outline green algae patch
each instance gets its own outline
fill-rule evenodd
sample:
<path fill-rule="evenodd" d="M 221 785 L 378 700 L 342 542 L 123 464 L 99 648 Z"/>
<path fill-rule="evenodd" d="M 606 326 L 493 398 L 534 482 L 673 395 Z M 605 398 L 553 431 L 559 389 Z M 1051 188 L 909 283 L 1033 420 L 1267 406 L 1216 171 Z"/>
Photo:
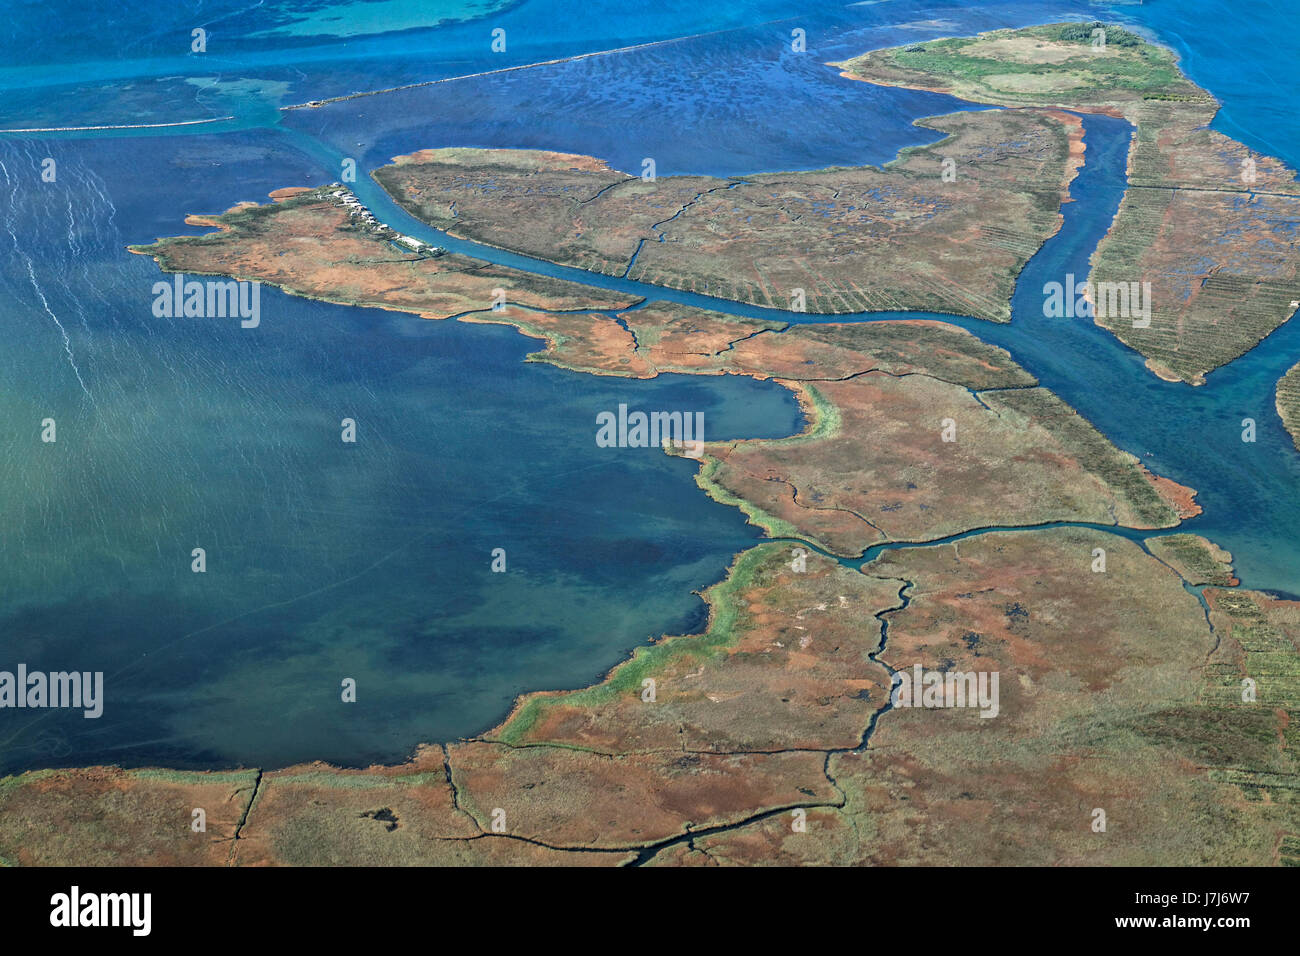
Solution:
<path fill-rule="evenodd" d="M 126 770 L 130 777 L 143 782 L 155 782 L 185 786 L 214 783 L 242 786 L 250 786 L 257 780 L 257 770 L 220 771 L 182 771 L 154 768 Z"/>
<path fill-rule="evenodd" d="M 909 75 L 968 99 L 1018 105 L 1056 105 L 1064 98 L 1091 103 L 1148 98 L 1206 100 L 1205 94 L 1182 76 L 1174 53 L 1116 25 L 1097 22 L 1089 24 L 1067 23 L 993 31 L 976 36 L 948 38 L 874 51 L 839 64 L 850 75 L 875 82 L 905 85 Z"/>
<path fill-rule="evenodd" d="M 777 538 L 800 538 L 804 533 L 793 523 L 769 513 L 753 502 L 731 492 L 715 479 L 723 463 L 720 446 L 708 446 L 715 454 L 707 454 L 696 478 L 696 484 L 712 499 L 721 504 L 739 508 L 750 523 L 764 530 L 769 536 Z M 784 438 L 755 440 L 767 447 L 790 447 L 812 442 L 827 441 L 839 436 L 842 428 L 842 418 L 838 409 L 813 384 L 801 383 L 796 392 L 807 421 L 806 427 L 798 434 Z M 735 444 L 744 445 L 747 440 Z"/>
<path fill-rule="evenodd" d="M 749 523 L 764 530 L 770 537 L 800 538 L 800 531 L 794 524 L 770 514 L 752 502 L 732 493 L 716 481 L 716 477 L 721 463 L 719 459 L 710 457 L 704 461 L 696 478 L 697 485 L 712 499 L 721 504 L 738 508 L 745 514 Z"/>
<path fill-rule="evenodd" d="M 843 422 L 839 409 L 812 383 L 804 383 L 801 387 L 801 405 L 808 420 L 807 427 L 798 434 L 784 438 L 761 440 L 771 446 L 783 447 L 833 439 L 841 434 Z"/>
<path fill-rule="evenodd" d="M 789 551 L 782 545 L 768 544 L 758 546 L 739 555 L 724 579 L 708 589 L 703 596 L 710 605 L 709 623 L 703 634 L 667 637 L 655 644 L 636 648 L 629 660 L 617 666 L 602 682 L 585 689 L 557 696 L 533 696 L 527 699 L 492 738 L 514 746 L 522 741 L 547 709 L 562 699 L 567 706 L 597 707 L 620 695 L 640 693 L 643 680 L 652 677 L 671 663 L 684 660 L 701 661 L 716 658 L 735 641 L 737 624 L 741 616 L 737 596 L 752 584 L 756 576 Z"/>
<path fill-rule="evenodd" d="M 769 753 L 856 746 L 874 714 L 888 699 L 889 673 L 871 658 L 881 638 L 877 614 L 896 605 L 901 581 L 870 577 L 796 543 L 769 543 L 738 555 L 726 578 L 704 593 L 710 607 L 709 625 L 701 635 L 668 637 L 642 648 L 594 687 L 570 692 L 538 693 L 521 699 L 513 716 L 481 742 L 527 749 L 540 746 L 589 751 L 608 756 L 655 753 Z"/>

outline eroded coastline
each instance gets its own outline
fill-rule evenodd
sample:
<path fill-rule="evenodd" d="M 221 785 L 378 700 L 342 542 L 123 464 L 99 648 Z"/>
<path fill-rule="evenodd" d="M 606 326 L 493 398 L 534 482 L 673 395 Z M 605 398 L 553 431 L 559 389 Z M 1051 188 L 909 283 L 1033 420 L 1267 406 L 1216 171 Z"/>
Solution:
<path fill-rule="evenodd" d="M 123 806 L 194 800 L 193 786 L 215 786 L 233 810 L 212 843 L 165 850 L 189 862 L 971 862 L 1285 862 L 1296 857 L 1288 711 L 1294 704 L 1295 607 L 1254 593 L 1206 591 L 1210 617 L 1187 590 L 1222 560 L 1183 541 L 1177 560 L 1161 562 L 1120 537 L 1097 531 L 1058 529 L 984 534 L 935 548 L 888 552 L 859 573 L 816 555 L 794 572 L 788 544 L 762 545 L 739 556 L 726 581 L 710 589 L 711 625 L 703 635 L 664 639 L 586 691 L 529 695 L 501 727 L 472 741 L 424 750 L 407 766 L 353 772 L 318 766 L 227 776 L 108 770 L 44 772 L 9 792 L 5 807 L 16 820 L 41 813 L 42 801 L 72 790 L 87 798 L 94 826 L 135 835 L 142 849 L 163 839 L 115 816 Z M 1167 527 L 1188 511 L 1188 493 L 1154 480 L 1041 389 L 1002 352 L 940 323 L 887 323 L 857 333 L 846 327 L 787 330 L 675 310 L 590 314 L 590 336 L 579 315 L 548 313 L 535 299 L 530 308 L 469 309 L 472 320 L 507 321 L 548 340 L 544 359 L 591 372 L 644 375 L 667 369 L 771 376 L 792 386 L 821 416 L 797 442 L 817 446 L 825 467 L 811 476 L 813 498 L 801 505 L 794 461 L 772 460 L 791 441 L 742 443 L 709 451 L 714 473 L 744 446 L 758 455 L 730 480 L 793 490 L 747 494 L 784 514 L 768 528 L 860 553 L 862 542 L 942 531 L 918 482 L 909 509 L 873 501 L 894 525 L 875 538 L 845 482 L 844 437 L 871 422 L 851 416 L 884 406 L 906 424 L 917 473 L 932 473 L 943 441 L 931 418 L 956 401 L 958 435 L 970 424 L 1002 454 L 1016 454 L 1006 431 L 1036 428 L 1034 446 L 1055 441 L 1049 474 L 1066 467 L 1073 488 L 1043 487 L 1041 504 L 1134 527 Z M 875 725 L 888 700 L 883 664 L 975 668 L 993 663 L 1022 678 L 1006 695 L 1008 721 L 990 734 L 974 712 L 899 711 Z M 944 471 L 940 489 L 985 493 L 970 511 L 996 503 L 999 488 L 972 480 L 988 463 L 969 459 Z M 1116 794 L 1129 836 L 1090 840 L 1087 808 Z M 1234 699 L 1240 674 L 1261 672 L 1261 660 L 1274 679 L 1262 707 L 1244 712 Z M 411 301 L 450 309 L 458 299 L 416 291 Z M 1099 547 L 1110 557 L 1104 574 L 1089 567 Z M 654 702 L 641 699 L 645 678 L 657 681 Z M 806 812 L 806 831 L 790 826 L 796 809 Z M 1049 816 L 1026 810 L 1039 800 L 1054 808 Z M 460 277 L 425 277 L 461 290 Z M 1035 524 L 1032 507 L 1010 515 Z M 970 840 L 943 842 L 955 829 Z M 508 829 L 493 830 L 498 808 Z M 932 838 L 915 840 L 917 821 Z"/>

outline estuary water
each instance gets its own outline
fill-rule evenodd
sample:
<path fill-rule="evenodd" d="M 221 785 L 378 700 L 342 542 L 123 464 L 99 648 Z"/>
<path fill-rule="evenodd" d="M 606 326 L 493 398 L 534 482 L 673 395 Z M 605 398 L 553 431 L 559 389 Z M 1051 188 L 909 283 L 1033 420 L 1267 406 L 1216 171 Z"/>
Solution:
<path fill-rule="evenodd" d="M 328 306 L 263 288 L 259 328 L 241 329 L 237 320 L 156 319 L 150 310 L 157 266 L 123 247 L 162 231 L 156 211 L 209 205 L 207 164 L 177 175 L 174 151 L 158 162 L 139 155 L 137 139 L 67 143 L 60 151 L 59 190 L 25 186 L 17 178 L 39 161 L 28 145 L 0 144 L 0 192 L 6 197 L 0 239 L 9 266 L 0 276 L 4 336 L 0 556 L 5 660 L 37 670 L 105 671 L 106 712 L 95 721 L 55 711 L 0 711 L 0 733 L 7 767 L 112 760 L 193 766 L 239 762 L 274 765 L 317 756 L 351 763 L 400 758 L 417 742 L 485 729 L 527 688 L 590 683 L 649 636 L 698 629 L 706 609 L 694 591 L 721 576 L 732 555 L 759 539 L 739 512 L 710 502 L 693 484 L 694 463 L 651 449 L 598 449 L 595 417 L 624 403 L 635 409 L 703 412 L 707 436 L 787 435 L 802 427 L 797 404 L 784 388 L 739 378 L 668 376 L 645 382 L 578 375 L 522 359 L 542 344 L 504 327 L 430 321 L 383 311 Z M 272 181 L 318 174 L 255 146 L 170 140 L 192 155 L 221 155 L 225 175 Z M 148 202 L 117 203 L 137 178 L 156 183 Z M 357 680 L 357 704 L 340 704 L 340 681 Z M 357 422 L 356 444 L 341 441 L 344 417 Z M 190 570 L 195 547 L 206 549 L 206 572 Z M 44 419 L 56 420 L 55 443 L 39 440 Z M 506 573 L 489 569 L 496 548 L 505 549 Z"/>
<path fill-rule="evenodd" d="M 283 186 L 332 182 L 347 158 L 364 170 L 426 145 L 540 147 L 596 155 L 626 170 L 653 156 L 660 173 L 727 174 L 889 161 L 901 147 L 934 139 L 911 120 L 971 104 L 844 80 L 824 63 L 894 42 L 1110 12 L 1087 3 L 849 3 L 661 4 L 576 17 L 563 3 L 509 4 L 172 5 L 166 15 L 129 15 L 55 44 L 34 39 L 42 12 L 21 8 L 1 38 L 4 128 L 129 125 L 232 116 L 208 126 L 0 136 L 0 321 L 7 345 L 0 367 L 0 669 L 105 671 L 105 714 L 0 710 L 0 770 L 106 762 L 194 767 L 401 760 L 418 743 L 482 731 L 501 717 L 517 692 L 588 684 L 648 637 L 698 629 L 705 611 L 698 595 L 757 534 L 735 510 L 711 503 L 693 484 L 694 465 L 650 449 L 597 449 L 594 416 L 623 402 L 634 408 L 704 411 L 707 438 L 791 435 L 802 423 L 785 390 L 749 379 L 666 376 L 646 383 L 580 375 L 521 360 L 540 344 L 511 330 L 328 305 L 263 289 L 259 329 L 241 330 L 236 321 L 155 319 L 149 307 L 158 268 L 125 245 L 189 231 L 184 214 L 218 211 Z M 1061 230 L 1029 264 L 1017 288 L 1011 326 L 942 316 L 1001 346 L 1115 441 L 1159 473 L 1196 487 L 1206 514 L 1186 524 L 1231 549 L 1246 585 L 1300 592 L 1300 460 L 1272 408 L 1273 382 L 1300 357 L 1300 327 L 1288 325 L 1198 389 L 1158 381 L 1112 336 L 1082 321 L 1042 317 L 1042 283 L 1081 275 L 1122 194 L 1126 123 L 1086 117 L 1087 155 Z M 1297 122 L 1282 98 L 1296 16 L 1281 7 L 1227 19 L 1212 37 L 1199 30 L 1210 4 L 1120 6 L 1115 12 L 1177 47 L 1192 77 L 1225 100 L 1219 128 L 1296 165 Z M 448 240 L 444 244 L 543 273 L 740 314 L 818 321 L 590 275 Z M 280 105 L 479 72 L 487 75 L 298 111 Z M 402 231 L 437 239 L 362 177 L 356 189 L 376 213 Z M 208 25 L 208 52 L 188 53 L 192 26 Z M 339 703 L 342 678 L 357 680 L 357 704 Z M 490 51 L 490 30 L 500 26 L 510 40 L 503 54 Z M 571 61 L 563 58 L 644 43 L 639 50 Z M 1258 442 L 1240 442 L 1242 417 L 1257 420 Z M 358 442 L 340 442 L 342 418 L 356 419 Z M 489 570 L 493 548 L 506 550 L 507 573 Z M 57 442 L 40 442 L 43 419 L 57 420 Z M 190 571 L 194 547 L 206 549 L 207 572 Z M 806 32 L 807 53 L 790 50 L 793 29 Z M 504 73 L 485 71 L 550 60 L 550 65 Z M 44 160 L 56 160 L 55 181 L 41 180 Z"/>

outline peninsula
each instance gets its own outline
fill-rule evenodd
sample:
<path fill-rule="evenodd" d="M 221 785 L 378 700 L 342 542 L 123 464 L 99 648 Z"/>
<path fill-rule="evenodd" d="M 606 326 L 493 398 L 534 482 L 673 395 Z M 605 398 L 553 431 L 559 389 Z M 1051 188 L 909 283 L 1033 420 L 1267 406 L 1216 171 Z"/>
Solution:
<path fill-rule="evenodd" d="M 13 864 L 362 865 L 471 864 L 658 865 L 806 864 L 1300 865 L 1300 603 L 1239 587 L 1228 552 L 1178 524 L 1199 511 L 1194 491 L 1146 470 L 996 346 L 933 317 L 808 324 L 742 317 L 593 288 L 405 243 L 337 184 L 275 192 L 273 202 L 194 219 L 216 231 L 132 247 L 167 270 L 257 280 L 324 301 L 511 326 L 541 343 L 529 360 L 626 380 L 669 373 L 752 376 L 792 390 L 807 424 L 796 437 L 706 443 L 696 482 L 719 502 L 738 508 L 771 539 L 741 552 L 705 596 L 710 613 L 703 631 L 646 643 L 591 687 L 525 693 L 499 725 L 469 739 L 422 745 L 404 765 L 348 769 L 319 764 L 200 773 L 99 767 L 33 771 L 0 780 L 0 861 Z M 591 158 L 547 151 L 432 149 L 401 157 L 374 176 L 411 213 L 452 234 L 586 270 L 800 312 L 901 311 L 953 312 L 1003 322 L 1020 268 L 1061 223 L 1060 204 L 1081 159 L 1079 110 L 1124 116 L 1136 125 L 1125 202 L 1093 264 L 1097 276 L 1149 279 L 1157 291 L 1150 329 L 1109 325 L 1163 376 L 1198 382 L 1285 320 L 1297 258 L 1280 224 L 1300 195 L 1288 170 L 1205 128 L 1215 104 L 1180 74 L 1171 53 L 1125 31 L 1104 27 L 1106 45 L 1091 53 L 1092 24 L 1056 25 L 885 49 L 840 66 L 855 79 L 941 90 L 1004 108 L 924 119 L 946 138 L 883 166 L 730 178 L 629 176 Z M 893 690 L 900 674 L 1000 677 L 997 707 L 905 705 Z M 1249 158 L 1258 179 L 1245 190 L 1226 181 Z M 194 807 L 206 809 L 207 831 L 190 828 Z"/>

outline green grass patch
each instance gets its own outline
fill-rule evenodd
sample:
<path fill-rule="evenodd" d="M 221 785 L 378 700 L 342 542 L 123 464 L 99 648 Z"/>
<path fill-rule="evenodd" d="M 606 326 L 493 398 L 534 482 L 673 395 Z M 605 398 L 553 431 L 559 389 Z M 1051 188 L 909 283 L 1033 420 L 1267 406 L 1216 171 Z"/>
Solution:
<path fill-rule="evenodd" d="M 738 639 L 738 627 L 744 622 L 738 595 L 751 587 L 759 575 L 774 568 L 784 560 L 786 546 L 773 543 L 757 546 L 737 556 L 726 578 L 709 589 L 704 595 L 711 605 L 709 622 L 704 634 L 668 637 L 656 644 L 636 648 L 630 659 L 619 665 L 600 683 L 585 689 L 557 696 L 530 698 L 505 725 L 496 739 L 508 744 L 517 744 L 528 734 L 547 710 L 559 704 L 574 707 L 597 707 L 621 695 L 639 694 L 644 680 L 683 660 L 698 664 L 718 657 Z"/>
<path fill-rule="evenodd" d="M 1116 25 L 1106 25 L 1099 22 L 1058 24 L 1019 30 L 996 31 L 976 37 L 950 38 L 881 51 L 878 55 L 898 67 L 993 90 L 997 93 L 1007 93 L 989 82 L 991 77 L 1022 76 L 1067 78 L 1061 91 L 1015 91 L 1014 96 L 1052 100 L 1077 91 L 1098 92 L 1115 91 L 1174 96 L 1186 91 L 1187 86 L 1172 51 L 1146 42 L 1139 36 Z M 985 41 L 1018 38 L 1039 39 L 1046 42 L 1078 45 L 1078 54 L 1059 62 L 1028 62 L 1011 58 L 970 52 L 970 48 Z M 1106 53 L 1094 52 L 1092 30 L 1105 29 Z"/>

